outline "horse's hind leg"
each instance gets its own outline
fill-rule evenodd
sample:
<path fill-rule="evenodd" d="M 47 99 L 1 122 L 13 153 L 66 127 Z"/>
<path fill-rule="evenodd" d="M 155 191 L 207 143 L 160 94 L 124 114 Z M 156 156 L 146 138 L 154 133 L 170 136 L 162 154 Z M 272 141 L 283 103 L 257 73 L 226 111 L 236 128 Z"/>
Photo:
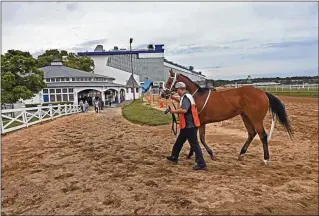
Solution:
<path fill-rule="evenodd" d="M 269 154 L 268 143 L 267 138 L 268 136 L 264 129 L 262 121 L 260 122 L 259 122 L 255 124 L 254 125 L 255 129 L 258 134 L 263 145 L 264 157 L 264 161 L 265 165 L 268 165 L 269 159 Z"/>
<path fill-rule="evenodd" d="M 241 160 L 243 159 L 243 157 L 247 150 L 250 144 L 256 135 L 257 134 L 253 125 L 249 119 L 245 114 L 241 114 L 241 116 L 242 118 L 248 133 L 248 137 L 245 143 L 241 149 L 238 159 Z"/>

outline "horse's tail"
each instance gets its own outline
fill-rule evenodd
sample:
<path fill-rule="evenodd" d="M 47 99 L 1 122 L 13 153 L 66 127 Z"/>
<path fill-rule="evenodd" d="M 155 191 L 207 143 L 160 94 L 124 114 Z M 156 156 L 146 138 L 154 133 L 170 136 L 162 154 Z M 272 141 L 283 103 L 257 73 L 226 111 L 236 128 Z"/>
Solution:
<path fill-rule="evenodd" d="M 265 92 L 269 100 L 270 105 L 270 109 L 272 113 L 273 117 L 272 122 L 270 133 L 268 137 L 268 141 L 269 141 L 273 131 L 275 123 L 275 120 L 278 119 L 281 124 L 282 125 L 284 126 L 290 138 L 294 137 L 293 136 L 293 131 L 289 120 L 286 112 L 284 104 L 276 97 L 273 95 L 267 92 Z"/>

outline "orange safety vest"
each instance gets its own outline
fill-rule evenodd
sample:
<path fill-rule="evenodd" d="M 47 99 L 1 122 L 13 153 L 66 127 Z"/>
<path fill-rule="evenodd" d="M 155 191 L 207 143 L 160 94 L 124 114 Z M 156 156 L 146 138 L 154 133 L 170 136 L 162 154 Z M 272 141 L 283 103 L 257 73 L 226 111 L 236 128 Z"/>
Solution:
<path fill-rule="evenodd" d="M 185 96 L 190 100 L 191 104 L 191 112 L 193 117 L 194 123 L 196 127 L 200 127 L 200 121 L 198 115 L 198 113 L 195 102 L 191 94 L 186 93 L 185 95 L 181 97 L 180 102 L 180 106 L 181 108 L 183 99 Z M 186 122 L 184 114 L 179 114 L 180 125 L 180 129 L 182 129 L 186 127 Z"/>

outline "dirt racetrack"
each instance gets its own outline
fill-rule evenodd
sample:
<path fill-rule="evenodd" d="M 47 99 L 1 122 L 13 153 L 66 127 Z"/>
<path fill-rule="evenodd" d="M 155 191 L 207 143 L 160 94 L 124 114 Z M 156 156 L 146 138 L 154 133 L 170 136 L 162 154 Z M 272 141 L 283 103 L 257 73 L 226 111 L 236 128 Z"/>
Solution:
<path fill-rule="evenodd" d="M 40 214 L 73 215 L 140 214 L 144 215 L 173 214 L 193 215 L 204 214 L 259 214 L 314 215 L 318 213 L 318 98 L 303 98 L 281 97 L 286 105 L 295 133 L 294 139 L 290 140 L 282 127 L 277 124 L 270 144 L 270 165 L 266 166 L 262 163 L 263 153 L 261 144 L 257 136 L 250 147 L 244 161 L 237 161 L 238 154 L 247 136 L 242 122 L 239 117 L 223 122 L 209 125 L 206 133 L 208 143 L 216 153 L 217 159 L 213 161 L 204 153 L 209 168 L 209 172 L 195 172 L 191 170 L 195 161 L 184 159 L 190 147 L 187 142 L 182 150 L 180 163 L 176 166 L 167 162 L 165 156 L 169 155 L 175 138 L 170 132 L 170 126 L 150 127 L 131 124 L 122 117 L 119 108 L 109 109 L 100 114 L 92 113 L 82 114 L 61 118 L 54 121 L 9 134 L 2 138 L 2 214 L 24 214 L 31 215 Z M 270 115 L 265 123 L 267 132 L 270 127 Z"/>

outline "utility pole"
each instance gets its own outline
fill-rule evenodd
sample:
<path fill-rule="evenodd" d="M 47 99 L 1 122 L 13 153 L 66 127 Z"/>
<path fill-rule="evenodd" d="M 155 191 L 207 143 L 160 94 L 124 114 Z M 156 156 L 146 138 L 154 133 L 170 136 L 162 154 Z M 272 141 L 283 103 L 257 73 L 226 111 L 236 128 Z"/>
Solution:
<path fill-rule="evenodd" d="M 131 43 L 132 45 L 133 39 L 134 38 L 130 38 L 130 48 L 131 62 L 131 68 L 132 72 L 133 84 L 132 82 L 133 90 L 133 101 L 135 101 L 135 91 L 134 82 L 135 78 L 134 80 L 133 69 L 132 54 Z"/>

